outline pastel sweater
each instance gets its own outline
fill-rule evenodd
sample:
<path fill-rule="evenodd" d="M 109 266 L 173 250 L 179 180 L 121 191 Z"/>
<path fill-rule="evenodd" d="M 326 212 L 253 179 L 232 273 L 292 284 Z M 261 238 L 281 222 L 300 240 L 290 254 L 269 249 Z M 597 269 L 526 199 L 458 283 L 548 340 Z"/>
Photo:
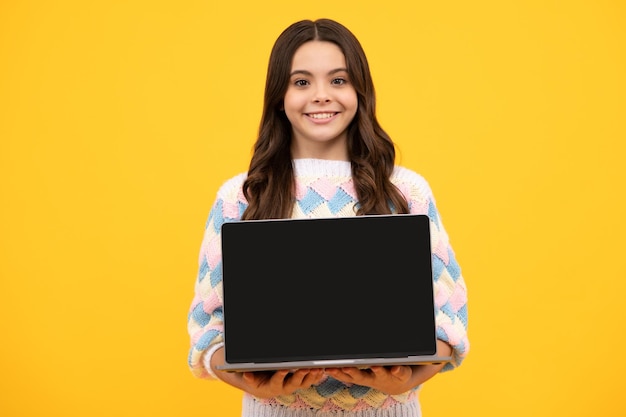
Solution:
<path fill-rule="evenodd" d="M 224 222 L 239 220 L 248 204 L 241 190 L 247 173 L 242 173 L 225 182 L 218 191 L 216 200 L 209 214 L 199 256 L 199 270 L 188 318 L 188 330 L 192 341 L 188 361 L 193 374 L 201 378 L 214 378 L 207 366 L 212 352 L 223 343 L 223 321 L 220 228 Z M 450 370 L 460 365 L 470 349 L 467 333 L 467 303 L 466 286 L 439 214 L 429 185 L 421 175 L 398 165 L 390 179 L 407 199 L 411 213 L 428 215 L 431 222 L 431 236 L 436 315 L 436 336 L 453 347 L 453 361 L 445 366 L 442 371 Z M 316 386 L 272 399 L 258 399 L 244 392 L 244 415 L 292 417 L 301 416 L 366 417 L 400 416 L 415 417 L 420 415 L 417 393 L 419 387 L 400 395 L 388 395 L 370 388 L 356 385 L 347 385 L 328 376 Z M 293 161 L 296 183 L 296 201 L 293 212 L 293 218 L 354 216 L 357 201 L 349 162 L 312 159 L 297 159 Z"/>

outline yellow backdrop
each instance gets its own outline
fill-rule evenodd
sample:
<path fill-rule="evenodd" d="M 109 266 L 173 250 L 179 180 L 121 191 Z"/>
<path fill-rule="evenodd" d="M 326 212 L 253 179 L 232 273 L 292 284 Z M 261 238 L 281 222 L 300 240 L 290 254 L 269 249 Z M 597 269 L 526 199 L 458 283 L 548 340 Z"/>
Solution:
<path fill-rule="evenodd" d="M 289 23 L 305 18 L 331 17 L 347 25 L 360 38 L 369 58 L 377 90 L 380 121 L 398 144 L 401 162 L 429 179 L 469 287 L 471 352 L 461 369 L 436 377 L 421 391 L 425 416 L 625 416 L 622 349 L 626 342 L 624 248 L 626 202 L 624 197 L 626 134 L 626 8 L 621 1 L 488 1 L 408 2 L 353 1 L 326 3 L 134 0 L 47 1 L 2 1 L 0 17 L 0 416 L 239 416 L 241 393 L 220 383 L 194 379 L 188 370 L 186 324 L 204 223 L 218 187 L 227 178 L 246 169 L 259 120 L 267 59 L 274 39 Z"/>

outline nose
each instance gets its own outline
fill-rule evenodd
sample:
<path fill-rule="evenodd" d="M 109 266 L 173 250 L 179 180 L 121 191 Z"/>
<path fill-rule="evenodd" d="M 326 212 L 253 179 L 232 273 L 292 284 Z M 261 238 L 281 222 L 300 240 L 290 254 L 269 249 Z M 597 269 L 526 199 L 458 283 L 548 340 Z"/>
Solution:
<path fill-rule="evenodd" d="M 316 103 L 325 103 L 330 102 L 330 98 L 327 90 L 325 86 L 321 85 L 319 85 L 315 91 L 315 93 L 313 97 L 313 101 Z"/>

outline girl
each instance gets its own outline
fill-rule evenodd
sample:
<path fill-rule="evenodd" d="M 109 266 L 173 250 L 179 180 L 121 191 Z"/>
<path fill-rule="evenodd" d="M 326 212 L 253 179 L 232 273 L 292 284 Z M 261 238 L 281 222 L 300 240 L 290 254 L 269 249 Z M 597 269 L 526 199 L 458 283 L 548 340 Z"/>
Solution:
<path fill-rule="evenodd" d="M 415 172 L 395 165 L 395 145 L 376 119 L 374 88 L 365 54 L 359 42 L 347 28 L 331 19 L 295 22 L 279 36 L 270 54 L 261 124 L 248 171 L 226 181 L 219 190 L 207 222 L 200 253 L 198 278 L 188 320 L 188 328 L 191 338 L 189 364 L 196 377 L 219 379 L 244 391 L 243 417 L 331 417 L 416 417 L 421 415 L 417 394 L 421 384 L 440 372 L 460 366 L 468 350 L 465 284 L 427 182 Z M 443 365 L 373 367 L 369 369 L 348 368 L 304 369 L 294 371 L 227 373 L 214 370 L 224 361 L 223 347 L 220 227 L 224 222 L 257 219 L 346 216 L 397 213 L 427 213 L 431 221 L 438 348 L 438 355 L 453 356 L 453 362 Z M 271 333 L 272 317 L 263 322 Z"/>

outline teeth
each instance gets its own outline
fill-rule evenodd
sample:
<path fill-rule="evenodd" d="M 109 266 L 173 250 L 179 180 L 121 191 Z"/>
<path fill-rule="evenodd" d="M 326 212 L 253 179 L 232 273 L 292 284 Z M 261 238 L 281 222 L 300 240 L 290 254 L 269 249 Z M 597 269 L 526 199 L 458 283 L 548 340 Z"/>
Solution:
<path fill-rule="evenodd" d="M 336 113 L 316 113 L 314 114 L 309 114 L 310 117 L 316 119 L 324 119 L 332 117 Z"/>

